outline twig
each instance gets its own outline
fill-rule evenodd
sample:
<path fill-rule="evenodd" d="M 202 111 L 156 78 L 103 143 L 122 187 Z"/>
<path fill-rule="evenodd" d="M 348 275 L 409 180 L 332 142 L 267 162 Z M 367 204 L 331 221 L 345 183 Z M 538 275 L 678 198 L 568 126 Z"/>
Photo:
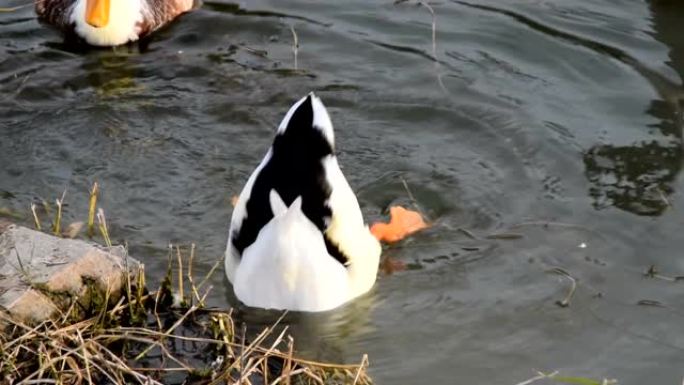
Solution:
<path fill-rule="evenodd" d="M 297 70 L 298 68 L 298 47 L 299 49 L 298 37 L 293 25 L 290 25 L 290 30 L 293 36 L 293 45 L 292 47 L 294 59 L 294 69 Z"/>
<path fill-rule="evenodd" d="M 183 280 L 183 267 L 181 255 L 180 250 L 180 246 L 178 245 L 176 246 L 178 265 L 178 289 L 180 300 L 180 304 L 183 305 L 185 304 L 184 293 Z"/>
<path fill-rule="evenodd" d="M 241 384 L 244 377 L 244 359 L 246 355 L 244 354 L 246 342 L 246 332 L 247 328 L 245 323 L 243 322 L 241 325 L 241 338 L 240 340 L 241 348 L 239 360 L 240 364 L 239 367 L 240 375 L 239 379 L 238 384 Z"/>
<path fill-rule="evenodd" d="M 171 333 L 179 326 L 180 326 L 189 315 L 199 308 L 197 305 L 193 305 L 187 310 L 185 314 L 178 319 L 167 331 L 158 335 L 163 338 L 166 337 L 172 337 Z M 136 356 L 134 360 L 138 360 L 146 355 L 154 346 L 151 345 Z M 202 303 L 208 294 L 211 287 L 210 287 L 205 294 L 201 299 Z"/>
<path fill-rule="evenodd" d="M 77 328 L 77 334 L 79 338 L 81 345 L 82 352 L 85 363 L 86 369 L 86 373 L 88 380 L 88 384 L 93 384 L 90 368 L 90 361 L 88 358 L 88 354 L 85 348 L 85 342 L 83 339 L 81 332 Z"/>
<path fill-rule="evenodd" d="M 94 222 L 96 211 L 97 201 L 99 190 L 98 182 L 94 182 L 91 191 L 90 190 L 89 205 L 88 220 L 87 224 L 88 228 L 88 236 L 93 238 L 94 234 Z"/>
<path fill-rule="evenodd" d="M 404 176 L 400 176 L 400 179 L 407 194 L 414 208 L 419 212 L 422 217 L 423 218 L 429 222 L 430 221 L 428 217 L 423 211 L 419 205 L 415 197 L 412 193 L 409 187 L 407 181 L 402 177 Z"/>
<path fill-rule="evenodd" d="M 476 235 L 469 230 L 461 227 L 457 228 L 456 231 L 458 231 L 464 234 L 468 237 L 474 240 L 481 240 Z"/>
<path fill-rule="evenodd" d="M 200 290 L 202 287 L 208 280 L 221 263 L 223 261 L 221 260 L 217 260 L 210 270 L 197 287 L 197 290 Z"/>
<path fill-rule="evenodd" d="M 437 27 L 436 14 L 434 10 L 430 4 L 425 1 L 419 0 L 417 2 L 418 6 L 423 6 L 430 12 L 432 20 L 431 21 L 431 26 L 432 58 L 434 62 L 435 69 L 435 73 L 437 80 L 438 84 L 442 90 L 446 95 L 450 95 L 450 94 L 444 83 L 442 79 L 442 75 L 440 71 L 440 65 L 439 61 L 437 57 L 437 50 L 436 35 Z M 410 0 L 396 0 L 394 4 L 401 4 Z"/>
<path fill-rule="evenodd" d="M 354 379 L 353 385 L 356 385 L 358 381 L 363 370 L 364 370 L 368 363 L 368 355 L 364 354 L 362 358 L 362 360 L 357 371 L 356 375 Z"/>
<path fill-rule="evenodd" d="M 411 200 L 414 206 L 418 205 L 417 204 L 417 202 L 415 198 L 411 192 L 406 181 L 403 177 L 400 177 L 400 179 L 410 200 Z"/>
<path fill-rule="evenodd" d="M 243 379 L 248 379 L 252 372 L 253 372 L 257 369 L 259 365 L 263 363 L 265 366 L 267 358 L 267 355 L 264 354 L 249 367 L 247 369 L 246 373 L 241 373 L 240 379 L 239 379 L 238 383 L 241 383 Z M 287 331 L 287 326 L 275 340 L 268 349 L 270 351 L 274 350 L 281 343 L 284 336 Z M 268 385 L 267 377 L 268 369 L 266 365 L 265 370 L 262 371 L 264 376 L 264 383 Z"/>
<path fill-rule="evenodd" d="M 102 236 L 103 236 L 105 243 L 108 247 L 112 247 L 112 243 L 109 235 L 108 228 L 106 222 L 106 218 L 104 212 L 104 211 L 101 207 L 97 212 L 98 225 Z"/>
<path fill-rule="evenodd" d="M 11 7 L 0 7 L 0 12 L 14 12 L 20 9 L 28 7 L 33 5 L 33 3 L 29 3 L 27 4 Z"/>
<path fill-rule="evenodd" d="M 66 192 L 66 187 L 61 197 L 61 199 L 56 199 L 57 211 L 56 217 L 53 226 L 53 231 L 54 235 L 59 236 L 61 236 L 61 229 L 62 211 L 62 207 Z"/>
<path fill-rule="evenodd" d="M 658 270 L 655 265 L 651 265 L 647 271 L 644 273 L 644 277 L 655 278 L 671 282 L 675 282 L 682 281 L 684 280 L 684 276 L 678 275 L 680 276 L 667 276 L 660 274 Z"/>
<path fill-rule="evenodd" d="M 436 47 L 436 15 L 433 8 L 426 2 L 424 1 L 419 1 L 419 4 L 425 6 L 431 14 L 432 18 L 432 22 L 431 26 L 432 30 L 432 48 L 433 58 L 436 62 L 437 60 Z"/>
<path fill-rule="evenodd" d="M 195 251 L 195 245 L 193 242 L 191 245 L 190 255 L 188 263 L 188 267 L 187 278 L 191 288 L 192 294 L 194 295 L 195 299 L 199 301 L 200 297 L 192 275 L 192 269 Z M 203 304 L 201 303 L 198 305 L 203 306 Z M 191 305 L 192 303 L 192 295 L 191 297 Z"/>
<path fill-rule="evenodd" d="M 558 371 L 554 371 L 554 372 L 548 374 L 541 372 L 538 371 L 536 376 L 524 381 L 517 384 L 515 385 L 528 385 L 537 381 L 544 379 L 552 379 L 559 373 Z"/>
<path fill-rule="evenodd" d="M 31 209 L 34 221 L 36 228 L 38 231 L 42 231 L 41 225 L 36 210 L 36 205 L 33 203 L 31 203 Z"/>
<path fill-rule="evenodd" d="M 292 369 L 292 365 L 294 350 L 294 342 L 292 337 L 288 335 L 288 353 L 285 370 L 283 372 L 281 377 L 285 376 L 286 385 L 290 385 L 290 381 Z"/>
<path fill-rule="evenodd" d="M 568 307 L 573 296 L 576 290 L 577 283 L 575 278 L 571 276 L 569 272 L 559 267 L 554 267 L 546 271 L 548 272 L 557 274 L 565 277 L 570 280 L 572 285 L 570 289 L 564 299 L 555 303 L 561 307 Z"/>

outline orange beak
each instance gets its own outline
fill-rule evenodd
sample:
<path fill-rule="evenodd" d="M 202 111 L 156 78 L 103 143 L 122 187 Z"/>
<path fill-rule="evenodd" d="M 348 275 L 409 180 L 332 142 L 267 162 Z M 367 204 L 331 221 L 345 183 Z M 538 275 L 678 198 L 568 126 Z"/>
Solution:
<path fill-rule="evenodd" d="M 87 0 L 86 5 L 86 13 L 85 18 L 87 23 L 92 26 L 96 28 L 101 28 L 107 26 L 109 21 L 110 5 L 110 0 Z"/>

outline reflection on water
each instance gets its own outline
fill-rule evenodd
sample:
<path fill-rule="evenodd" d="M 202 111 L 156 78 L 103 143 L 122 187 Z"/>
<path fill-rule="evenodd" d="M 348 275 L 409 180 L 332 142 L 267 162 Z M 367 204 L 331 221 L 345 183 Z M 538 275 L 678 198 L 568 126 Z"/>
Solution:
<path fill-rule="evenodd" d="M 642 73 L 650 80 L 662 99 L 654 100 L 648 113 L 660 120 L 660 124 L 644 128 L 644 132 L 654 129 L 658 131 L 648 135 L 659 134 L 663 139 L 659 140 L 641 141 L 628 146 L 618 146 L 607 144 L 594 146 L 584 153 L 583 158 L 585 164 L 587 177 L 591 185 L 589 192 L 595 208 L 600 209 L 613 206 L 638 215 L 661 215 L 670 205 L 669 196 L 674 193 L 673 183 L 681 169 L 682 161 L 682 110 L 684 99 L 684 90 L 679 82 L 673 83 L 662 76 L 644 69 Z M 684 78 L 684 62 L 684 47 L 681 36 L 681 21 L 684 16 L 681 6 L 677 6 L 673 1 L 656 0 L 651 2 L 656 38 L 671 47 L 669 55 L 678 71 L 680 79 Z"/>
<path fill-rule="evenodd" d="M 315 360 L 344 362 L 349 355 L 346 347 L 348 342 L 361 336 L 373 333 L 371 318 L 376 299 L 371 295 L 365 295 L 333 311 L 318 313 L 310 313 L 268 310 L 247 307 L 240 304 L 232 293 L 227 292 L 228 303 L 232 304 L 235 326 L 239 331 L 243 328 L 248 339 L 252 339 L 261 333 L 266 329 L 274 326 L 272 334 L 267 337 L 266 343 L 276 340 L 283 331 L 292 336 L 296 343 L 296 348 L 299 355 L 305 358 Z"/>
<path fill-rule="evenodd" d="M 592 184 L 589 193 L 594 200 L 594 207 L 600 209 L 613 206 L 640 215 L 659 215 L 670 205 L 667 197 L 673 193 L 672 183 L 681 168 L 682 150 L 680 141 L 673 141 L 670 147 L 654 142 L 630 146 L 617 147 L 609 145 L 597 146 L 593 147 L 584 155 L 587 177 Z"/>

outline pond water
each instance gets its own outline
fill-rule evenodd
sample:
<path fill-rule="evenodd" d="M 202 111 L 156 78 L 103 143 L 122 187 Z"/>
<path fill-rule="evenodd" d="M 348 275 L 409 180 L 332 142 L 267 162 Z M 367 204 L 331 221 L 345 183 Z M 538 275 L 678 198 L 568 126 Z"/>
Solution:
<path fill-rule="evenodd" d="M 516 384 L 542 370 L 593 378 L 617 378 L 621 384 L 680 384 L 684 375 L 684 282 L 643 276 L 652 264 L 666 277 L 684 276 L 682 145 L 684 53 L 684 5 L 677 1 L 515 0 L 458 0 L 429 3 L 436 16 L 436 41 L 433 47 L 431 10 L 414 2 L 372 1 L 325 2 L 256 0 L 237 3 L 209 1 L 141 45 L 84 51 L 63 44 L 59 35 L 36 22 L 30 6 L 0 14 L 0 207 L 30 225 L 29 203 L 57 199 L 66 188 L 65 222 L 85 219 L 89 186 L 97 180 L 114 242 L 126 242 L 154 278 L 164 275 L 168 244 L 197 244 L 196 276 L 206 273 L 223 254 L 231 211 L 230 197 L 238 192 L 269 146 L 276 127 L 292 102 L 314 89 L 328 107 L 335 125 L 340 162 L 369 222 L 382 218 L 390 204 L 408 203 L 405 183 L 435 226 L 387 250 L 383 255 L 405 263 L 407 269 L 381 274 L 373 292 L 340 310 L 322 315 L 292 315 L 288 319 L 303 355 L 355 363 L 368 352 L 373 376 L 379 384 Z M 232 298 L 221 268 L 212 278 L 211 305 L 228 308 Z M 578 281 L 569 307 L 557 306 L 571 287 L 570 279 L 552 271 L 560 267 Z M 269 317 L 247 311 L 240 316 L 257 325 Z M 293 54 L 293 29 L 299 41 L 296 63 Z M 9 0 L 3 6 L 23 5 L 29 1 Z"/>

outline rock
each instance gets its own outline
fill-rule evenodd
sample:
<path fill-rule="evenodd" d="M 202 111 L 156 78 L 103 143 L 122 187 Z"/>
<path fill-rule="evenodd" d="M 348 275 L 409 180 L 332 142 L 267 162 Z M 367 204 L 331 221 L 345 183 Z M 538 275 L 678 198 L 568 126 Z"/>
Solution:
<path fill-rule="evenodd" d="M 61 316 L 70 310 L 78 309 L 89 311 L 94 306 L 102 306 L 102 299 L 109 297 L 111 301 L 118 300 L 126 283 L 126 266 L 131 277 L 132 282 L 136 282 L 134 274 L 138 271 L 139 262 L 127 256 L 125 250 L 122 246 L 107 248 L 86 241 L 60 238 L 6 222 L 0 220 L 0 313 L 9 314 L 13 319 L 30 324 L 40 322 L 52 317 Z M 72 306 L 74 300 L 82 306 Z M 100 304 L 93 302 L 99 298 Z"/>

